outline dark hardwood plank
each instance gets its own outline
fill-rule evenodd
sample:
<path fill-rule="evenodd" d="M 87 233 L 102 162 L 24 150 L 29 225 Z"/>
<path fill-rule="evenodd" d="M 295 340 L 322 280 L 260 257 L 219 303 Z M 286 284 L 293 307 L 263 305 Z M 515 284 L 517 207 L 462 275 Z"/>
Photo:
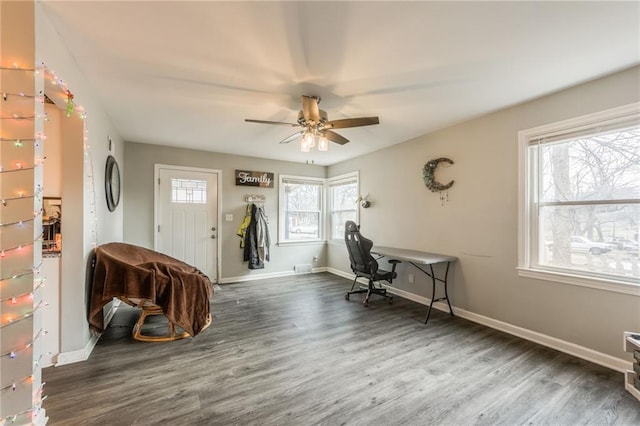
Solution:
<path fill-rule="evenodd" d="M 492 425 L 543 424 L 640 424 L 640 404 L 624 390 L 622 374 L 436 310 L 427 326 L 421 323 L 426 307 L 397 297 L 393 306 L 376 297 L 365 309 L 354 296 L 348 303 L 343 297 L 351 282 L 330 274 L 316 274 L 223 285 L 212 301 L 213 325 L 196 338 L 164 343 L 135 343 L 129 335 L 139 311 L 129 307 L 120 308 L 87 362 L 43 370 L 47 398 L 44 405 L 51 425 L 253 424 L 268 425 L 349 424 L 360 425 L 469 424 Z"/>

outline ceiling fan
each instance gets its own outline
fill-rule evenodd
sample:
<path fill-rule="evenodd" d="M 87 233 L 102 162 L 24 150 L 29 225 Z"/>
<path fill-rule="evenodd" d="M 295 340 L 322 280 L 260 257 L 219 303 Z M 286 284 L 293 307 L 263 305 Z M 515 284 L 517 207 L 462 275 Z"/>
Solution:
<path fill-rule="evenodd" d="M 379 124 L 379 117 L 366 117 L 342 119 L 329 121 L 326 111 L 319 109 L 318 105 L 320 102 L 321 98 L 317 96 L 302 95 L 302 109 L 298 114 L 298 118 L 297 123 L 292 123 L 249 119 L 245 119 L 246 122 L 279 125 L 294 127 L 300 127 L 300 130 L 284 139 L 280 143 L 288 143 L 302 136 L 301 150 L 308 153 L 317 143 L 318 151 L 328 151 L 328 141 L 343 145 L 350 141 L 332 130 L 334 129 L 349 128 Z"/>

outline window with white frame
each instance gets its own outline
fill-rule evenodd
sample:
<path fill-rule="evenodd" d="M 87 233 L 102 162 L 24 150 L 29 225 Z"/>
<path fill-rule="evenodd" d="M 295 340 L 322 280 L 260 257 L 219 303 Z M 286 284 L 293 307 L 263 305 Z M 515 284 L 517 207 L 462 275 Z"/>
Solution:
<path fill-rule="evenodd" d="M 639 234 L 640 230 L 640 103 L 519 132 L 521 185 L 520 206 L 519 270 L 522 275 L 609 289 L 636 292 L 640 276 Z"/>
<path fill-rule="evenodd" d="M 358 206 L 357 202 L 359 195 L 359 175 L 357 171 L 349 174 L 338 176 L 328 179 L 329 219 L 328 217 L 329 227 L 329 231 L 328 240 L 344 239 L 344 228 L 346 220 L 351 220 L 358 223 Z"/>
<path fill-rule="evenodd" d="M 279 190 L 280 194 L 279 221 L 279 242 L 294 242 L 317 241 L 322 240 L 323 224 L 324 217 L 323 208 L 324 179 L 294 176 L 280 175 Z"/>

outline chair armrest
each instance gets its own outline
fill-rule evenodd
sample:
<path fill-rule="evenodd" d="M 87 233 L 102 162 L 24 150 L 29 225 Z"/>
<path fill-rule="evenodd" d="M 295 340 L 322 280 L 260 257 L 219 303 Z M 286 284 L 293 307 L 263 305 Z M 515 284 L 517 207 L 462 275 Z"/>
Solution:
<path fill-rule="evenodd" d="M 392 265 L 391 276 L 391 280 L 390 278 L 389 283 L 392 283 L 393 278 L 394 278 L 397 276 L 395 271 L 398 263 L 402 263 L 402 261 L 395 259 L 391 259 L 387 261 L 389 262 L 388 263 Z"/>

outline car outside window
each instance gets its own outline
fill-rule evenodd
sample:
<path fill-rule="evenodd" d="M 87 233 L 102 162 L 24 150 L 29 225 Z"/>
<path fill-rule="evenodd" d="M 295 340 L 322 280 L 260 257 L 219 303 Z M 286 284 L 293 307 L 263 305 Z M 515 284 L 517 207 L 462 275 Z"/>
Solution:
<path fill-rule="evenodd" d="M 520 132 L 521 177 L 520 240 L 519 269 L 538 270 L 599 280 L 637 284 L 640 277 L 638 246 L 640 226 L 640 114 L 637 106 L 617 109 L 560 123 Z"/>

